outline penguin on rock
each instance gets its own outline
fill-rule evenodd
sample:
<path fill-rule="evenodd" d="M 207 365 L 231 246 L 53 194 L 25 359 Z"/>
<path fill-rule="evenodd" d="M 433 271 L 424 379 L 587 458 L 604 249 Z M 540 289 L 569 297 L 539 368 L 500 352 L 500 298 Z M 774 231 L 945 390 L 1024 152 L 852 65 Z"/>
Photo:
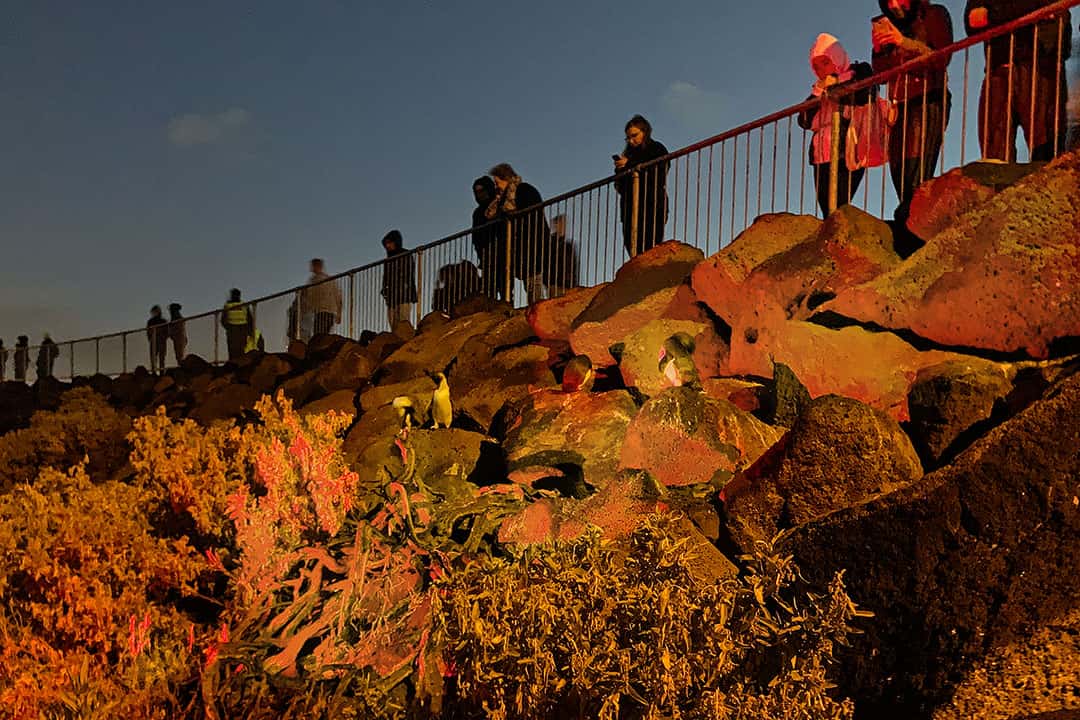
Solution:
<path fill-rule="evenodd" d="M 674 387 L 685 386 L 700 390 L 701 386 L 697 370 L 693 360 L 693 354 L 695 347 L 694 338 L 684 332 L 678 332 L 665 340 L 658 354 L 658 370 L 670 386 Z"/>
<path fill-rule="evenodd" d="M 449 429 L 453 418 L 453 410 L 448 382 L 443 372 L 436 372 L 430 375 L 437 385 L 432 394 L 431 409 L 431 416 L 434 428 L 444 427 Z"/>
<path fill-rule="evenodd" d="M 414 399 L 407 395 L 394 397 L 392 404 L 401 420 L 401 427 L 406 431 L 415 425 L 419 426 Z"/>
<path fill-rule="evenodd" d="M 578 392 L 589 392 L 592 388 L 595 378 L 595 374 L 591 360 L 587 355 L 576 355 L 567 363 L 562 376 L 562 390 L 567 393 Z"/>

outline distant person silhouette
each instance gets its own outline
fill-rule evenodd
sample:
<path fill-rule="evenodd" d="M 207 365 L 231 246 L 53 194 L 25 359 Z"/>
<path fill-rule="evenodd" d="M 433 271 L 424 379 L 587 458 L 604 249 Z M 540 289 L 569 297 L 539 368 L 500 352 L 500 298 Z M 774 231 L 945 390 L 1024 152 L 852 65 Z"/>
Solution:
<path fill-rule="evenodd" d="M 169 307 L 170 319 L 169 317 L 168 336 L 172 342 L 176 362 L 178 367 L 186 354 L 187 337 L 186 330 L 186 321 L 181 313 L 182 306 L 178 303 L 171 303 Z"/>
<path fill-rule="evenodd" d="M 511 266 L 514 276 L 525 283 L 527 300 L 530 305 L 543 299 L 542 256 L 549 243 L 549 228 L 541 206 L 542 196 L 533 185 L 525 183 L 509 163 L 500 163 L 488 171 L 496 186 L 496 195 L 484 213 L 489 220 L 510 220 L 511 246 Z"/>
<path fill-rule="evenodd" d="M 221 315 L 221 324 L 225 329 L 229 360 L 236 360 L 244 354 L 247 340 L 254 330 L 254 321 L 249 306 L 241 302 L 241 290 L 234 288 L 230 290 L 229 299 L 223 307 Z"/>
<path fill-rule="evenodd" d="M 329 334 L 341 320 L 342 308 L 342 293 L 336 282 L 330 280 L 324 269 L 324 261 L 320 258 L 313 258 L 310 262 L 310 275 L 307 286 L 300 291 L 300 305 L 304 312 L 311 314 L 313 321 L 313 335 Z"/>
<path fill-rule="evenodd" d="M 624 246 L 628 255 L 634 256 L 634 245 L 638 254 L 645 252 L 663 241 L 668 212 L 668 201 L 666 189 L 669 162 L 652 162 L 668 154 L 667 148 L 652 137 L 652 126 L 642 115 L 634 115 L 624 126 L 626 144 L 621 154 L 613 157 L 615 171 L 618 175 L 615 184 L 620 204 L 620 216 L 623 230 Z M 636 236 L 632 234 L 634 205 L 633 170 L 638 170 L 637 201 L 637 229 Z M 647 167 L 640 167 L 646 163 L 652 163 Z"/>
<path fill-rule="evenodd" d="M 473 182 L 473 193 L 476 204 L 472 214 L 472 243 L 480 263 L 480 269 L 484 294 L 493 299 L 505 299 L 506 267 L 505 223 L 490 220 L 487 216 L 487 209 L 496 198 L 497 192 L 494 180 L 489 176 L 482 176 Z"/>
<path fill-rule="evenodd" d="M 980 94 L 978 124 L 979 140 L 983 158 L 1016 162 L 1016 129 L 1022 128 L 1029 147 L 1031 161 L 1052 160 L 1055 149 L 1064 150 L 1068 131 L 1066 63 L 1071 54 L 1072 38 L 1071 13 L 1067 9 L 1056 16 L 984 43 L 986 72 Z M 964 14 L 966 33 L 972 35 L 997 27 L 1049 5 L 1048 0 L 967 0 Z"/>
<path fill-rule="evenodd" d="M 8 350 L 4 347 L 3 340 L 0 338 L 0 382 L 6 381 L 6 366 L 8 358 Z"/>
<path fill-rule="evenodd" d="M 864 62 L 852 63 L 843 47 L 834 36 L 822 32 L 809 52 L 810 65 L 817 79 L 813 86 L 809 99 L 820 98 L 820 104 L 799 113 L 798 125 L 813 132 L 809 157 L 809 161 L 812 168 L 818 202 L 823 218 L 829 214 L 829 197 L 832 121 L 833 111 L 840 110 L 839 165 L 837 192 L 837 207 L 847 204 L 854 195 L 864 175 L 865 170 L 850 168 L 845 161 L 846 139 L 853 105 L 868 103 L 872 95 L 869 88 L 837 99 L 830 94 L 847 83 L 869 78 L 873 73 L 871 66 Z"/>
<path fill-rule="evenodd" d="M 477 267 L 466 259 L 457 263 L 449 264 L 440 268 L 437 273 L 438 285 L 433 292 L 433 308 L 453 317 L 456 306 L 464 300 L 470 297 L 481 294 L 482 288 L 481 276 Z"/>
<path fill-rule="evenodd" d="M 149 344 L 150 370 L 154 374 L 163 372 L 165 363 L 168 336 L 167 321 L 163 318 L 160 306 L 154 304 L 150 311 L 150 317 L 146 324 L 146 332 Z"/>
<path fill-rule="evenodd" d="M 558 297 L 564 294 L 570 288 L 579 286 L 579 262 L 572 240 L 567 235 L 567 219 L 565 214 L 559 214 L 552 219 L 550 241 L 550 248 L 544 268 L 544 280 L 549 298 Z"/>
<path fill-rule="evenodd" d="M 388 321 L 391 331 L 402 322 L 411 324 L 414 305 L 418 300 L 415 263 L 413 255 L 404 249 L 402 234 L 396 229 L 388 232 L 381 241 L 388 258 L 383 267 L 383 273 L 381 294 L 387 306 L 388 312 Z"/>
<path fill-rule="evenodd" d="M 24 335 L 17 336 L 17 342 L 14 349 L 13 372 L 13 377 L 15 381 L 25 382 L 27 379 L 27 373 L 29 365 L 29 343 L 28 336 Z"/>
<path fill-rule="evenodd" d="M 53 370 L 55 361 L 60 353 L 57 344 L 51 339 L 49 333 L 45 333 L 37 355 L 36 365 L 38 380 L 53 376 Z"/>
<path fill-rule="evenodd" d="M 888 86 L 889 98 L 894 104 L 897 123 L 890 132 L 888 153 L 891 179 L 900 201 L 894 216 L 900 224 L 906 223 L 912 195 L 919 184 L 933 177 L 951 108 L 951 97 L 947 87 L 946 74 L 949 58 L 945 57 L 929 65 L 890 80 Z M 875 73 L 881 73 L 950 45 L 954 41 L 951 17 L 946 7 L 923 0 L 879 0 L 879 6 L 883 13 L 872 22 L 872 68 Z"/>

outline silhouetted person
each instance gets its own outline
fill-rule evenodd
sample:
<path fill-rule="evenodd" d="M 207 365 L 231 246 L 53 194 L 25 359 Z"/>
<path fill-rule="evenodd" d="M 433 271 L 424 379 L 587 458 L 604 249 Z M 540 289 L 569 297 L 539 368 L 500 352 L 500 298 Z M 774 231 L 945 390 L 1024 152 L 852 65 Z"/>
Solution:
<path fill-rule="evenodd" d="M 830 163 L 832 147 L 832 115 L 835 110 L 840 109 L 839 161 L 837 192 L 837 207 L 847 204 L 854 195 L 864 175 L 864 169 L 851 169 L 845 161 L 847 132 L 850 122 L 852 105 L 868 103 L 872 95 L 869 88 L 843 97 L 833 97 L 831 93 L 842 88 L 845 83 L 854 82 L 870 77 L 873 73 L 869 64 L 862 62 L 852 64 L 846 52 L 834 36 L 824 33 L 819 35 L 810 52 L 810 65 L 817 78 L 809 99 L 820 98 L 820 104 L 799 113 L 798 122 L 800 126 L 813 132 L 809 158 L 813 173 L 818 201 L 823 217 L 829 214 Z"/>
<path fill-rule="evenodd" d="M 27 378 L 27 373 L 29 365 L 29 345 L 28 336 L 24 335 L 17 336 L 17 342 L 14 350 L 13 375 L 15 381 L 25 382 Z"/>
<path fill-rule="evenodd" d="M 342 293 L 336 282 L 330 280 L 328 275 L 324 272 L 324 261 L 318 257 L 310 261 L 310 275 L 307 286 L 300 291 L 300 305 L 304 313 L 310 313 L 313 319 L 313 335 L 326 334 L 331 332 L 335 324 L 340 323 L 342 311 Z"/>
<path fill-rule="evenodd" d="M 227 343 L 229 360 L 239 359 L 245 352 L 245 345 L 249 336 L 254 332 L 254 321 L 249 307 L 242 302 L 240 289 L 232 288 L 230 292 L 229 299 L 224 305 L 221 315 L 221 323 L 225 330 Z"/>
<path fill-rule="evenodd" d="M 8 358 L 8 350 L 4 347 L 3 340 L 0 338 L 0 382 L 6 381 L 6 365 Z"/>
<path fill-rule="evenodd" d="M 945 57 L 919 70 L 892 79 L 888 85 L 889 99 L 894 103 L 897 121 L 889 137 L 889 161 L 891 178 L 899 200 L 895 218 L 905 224 L 912 195 L 919 184 L 933 177 L 950 112 L 951 98 L 947 88 L 946 73 L 949 58 Z M 872 33 L 872 65 L 874 73 L 881 73 L 950 45 L 953 41 L 952 20 L 946 7 L 923 0 L 878 0 L 883 15 L 874 19 Z"/>
<path fill-rule="evenodd" d="M 181 313 L 181 304 L 172 302 L 169 306 L 170 315 L 168 329 L 168 336 L 171 340 L 173 346 L 175 359 L 178 367 L 186 354 L 187 337 L 186 330 L 186 321 Z"/>
<path fill-rule="evenodd" d="M 1065 63 L 1071 52 L 1072 32 L 1070 12 L 1066 11 L 1057 16 L 1014 32 L 1000 36 L 985 43 L 986 73 L 980 95 L 978 129 L 983 158 L 1016 161 L 1015 147 L 1017 128 L 1023 128 L 1033 162 L 1053 158 L 1056 143 L 1058 151 L 1064 148 L 1068 123 L 1066 109 L 1068 94 Z M 969 35 L 980 33 L 1024 16 L 1050 4 L 1047 0 L 968 0 L 965 9 L 965 28 Z"/>
<path fill-rule="evenodd" d="M 36 365 L 38 380 L 48 377 L 52 377 L 54 364 L 59 354 L 59 350 L 56 344 L 51 338 L 46 332 L 38 351 Z"/>
<path fill-rule="evenodd" d="M 489 220 L 510 220 L 511 246 L 511 268 L 515 277 L 522 280 L 525 284 L 528 303 L 532 304 L 544 298 L 541 271 L 542 254 L 549 242 L 549 228 L 541 205 L 542 197 L 536 188 L 522 179 L 508 163 L 500 163 L 492 168 L 489 173 L 495 184 L 497 194 L 484 213 Z"/>
<path fill-rule="evenodd" d="M 160 306 L 154 305 L 151 309 L 149 318 L 146 325 L 146 331 L 149 345 L 150 365 L 151 373 L 158 373 L 164 370 L 167 347 L 168 331 L 166 327 L 167 321 L 163 318 Z"/>
<path fill-rule="evenodd" d="M 633 256 L 635 244 L 638 255 L 663 242 L 668 210 L 668 200 L 666 190 L 668 162 L 652 162 L 668 154 L 667 148 L 652 137 L 652 126 L 642 115 L 634 115 L 624 126 L 626 145 L 621 155 L 613 156 L 615 171 L 619 174 L 615 182 L 615 188 L 619 196 L 624 245 L 628 255 Z M 632 234 L 634 205 L 633 170 L 638 170 L 637 203 L 637 230 L 636 237 Z M 652 163 L 645 167 L 640 167 L 647 163 Z"/>
<path fill-rule="evenodd" d="M 384 264 L 381 294 L 388 308 L 388 321 L 391 331 L 401 322 L 411 323 L 414 305 L 418 300 L 415 263 L 413 256 L 403 248 L 403 239 L 400 231 L 395 229 L 387 233 L 381 241 L 388 259 Z"/>
<path fill-rule="evenodd" d="M 483 176 L 473 182 L 473 194 L 477 205 L 472 214 L 472 243 L 480 263 L 483 291 L 490 298 L 508 300 L 505 296 L 506 282 L 506 262 L 505 223 L 495 222 L 487 217 L 487 210 L 496 197 L 497 191 L 494 180 L 489 176 Z"/>
<path fill-rule="evenodd" d="M 572 240 L 567 236 L 566 217 L 563 213 L 552 218 L 548 258 L 544 268 L 544 282 L 547 287 L 548 297 L 557 297 L 563 295 L 567 289 L 579 286 L 579 266 L 578 259 Z"/>
<path fill-rule="evenodd" d="M 438 285 L 433 293 L 433 308 L 452 316 L 457 305 L 467 298 L 480 294 L 482 289 L 482 282 L 478 268 L 471 262 L 464 260 L 457 263 L 446 265 L 440 268 L 437 274 L 438 280 Z"/>

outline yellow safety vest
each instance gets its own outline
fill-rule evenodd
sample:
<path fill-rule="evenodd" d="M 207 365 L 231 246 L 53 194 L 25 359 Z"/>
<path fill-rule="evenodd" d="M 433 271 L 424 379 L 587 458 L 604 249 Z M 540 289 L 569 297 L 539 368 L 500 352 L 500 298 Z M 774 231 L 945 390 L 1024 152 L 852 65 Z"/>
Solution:
<path fill-rule="evenodd" d="M 247 323 L 248 314 L 246 306 L 242 303 L 238 302 L 227 302 L 224 307 L 225 315 L 225 323 L 229 325 L 243 325 Z"/>
<path fill-rule="evenodd" d="M 262 337 L 261 331 L 255 329 L 248 337 L 246 341 L 244 351 L 245 353 L 260 349 L 259 347 Z"/>

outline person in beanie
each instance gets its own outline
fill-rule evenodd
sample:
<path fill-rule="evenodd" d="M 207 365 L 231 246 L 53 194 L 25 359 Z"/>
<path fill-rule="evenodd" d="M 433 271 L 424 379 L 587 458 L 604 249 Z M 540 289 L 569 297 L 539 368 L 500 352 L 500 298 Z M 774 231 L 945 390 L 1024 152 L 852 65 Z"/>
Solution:
<path fill-rule="evenodd" d="M 341 322 L 343 300 L 341 291 L 336 282 L 330 280 L 324 269 L 324 261 L 320 258 L 313 258 L 310 262 L 310 275 L 307 286 L 300 292 L 300 304 L 303 312 L 313 316 L 313 335 L 329 334 L 335 325 Z"/>
<path fill-rule="evenodd" d="M 29 364 L 29 351 L 28 336 L 24 335 L 17 336 L 17 341 L 14 352 L 14 356 L 13 377 L 15 381 L 25 382 L 27 378 L 27 372 Z"/>
<path fill-rule="evenodd" d="M 240 289 L 234 288 L 230 290 L 229 299 L 225 304 L 221 313 L 221 324 L 225 330 L 227 343 L 229 360 L 236 360 L 244 355 L 246 343 L 254 328 L 254 321 L 249 307 L 242 302 Z"/>
<path fill-rule="evenodd" d="M 835 98 L 830 94 L 845 84 L 872 76 L 872 68 L 866 62 L 852 63 L 843 47 L 833 35 L 821 33 L 810 50 L 810 65 L 817 79 L 808 100 L 820 98 L 819 104 L 801 112 L 798 118 L 798 125 L 813 132 L 808 161 L 812 167 L 818 201 L 824 218 L 829 212 L 830 165 L 832 146 L 832 118 L 834 111 L 840 110 L 840 159 L 838 176 L 837 207 L 847 204 L 854 195 L 866 170 L 849 168 L 846 163 L 846 139 L 853 105 L 868 103 L 872 95 L 869 89 Z"/>
<path fill-rule="evenodd" d="M 161 307 L 155 304 L 150 311 L 150 317 L 146 325 L 146 331 L 149 344 L 150 366 L 151 373 L 163 372 L 164 368 L 168 337 L 167 322 L 163 317 Z"/>
<path fill-rule="evenodd" d="M 186 322 L 181 313 L 181 305 L 178 303 L 170 303 L 169 308 L 170 316 L 168 330 L 168 336 L 172 342 L 176 362 L 178 367 L 186 353 L 187 336 L 186 333 Z"/>
<path fill-rule="evenodd" d="M 45 333 L 37 355 L 36 363 L 38 380 L 53 376 L 53 369 L 55 361 L 60 353 L 57 344 L 51 339 L 49 333 Z"/>
<path fill-rule="evenodd" d="M 1056 150 L 1064 150 L 1068 123 L 1066 107 L 1068 96 L 1065 65 L 1071 54 L 1072 38 L 1072 20 L 1069 10 L 1010 34 L 1002 35 L 985 43 L 986 70 L 979 101 L 978 134 L 983 158 L 1016 162 L 1015 142 L 1018 127 L 1023 129 L 1030 151 L 1031 161 L 1052 160 Z M 977 34 L 1020 18 L 1049 4 L 1048 0 L 968 0 L 965 9 L 965 27 L 968 35 Z"/>
<path fill-rule="evenodd" d="M 889 99 L 894 103 L 896 122 L 889 136 L 889 165 L 891 178 L 899 201 L 895 216 L 901 224 L 906 222 L 912 195 L 919 184 L 933 177 L 950 112 L 951 98 L 947 87 L 946 74 L 949 57 L 943 57 L 922 68 L 897 77 L 888 82 Z M 875 73 L 881 73 L 950 45 L 953 41 L 952 20 L 946 7 L 923 0 L 878 0 L 882 14 L 872 22 L 872 68 Z"/>
<path fill-rule="evenodd" d="M 637 253 L 642 253 L 662 242 L 668 213 L 668 200 L 666 190 L 668 162 L 655 162 L 639 171 L 637 195 L 637 237 L 632 236 L 633 220 L 633 170 L 644 164 L 658 159 L 668 154 L 667 148 L 652 137 L 652 126 L 642 115 L 634 115 L 625 125 L 625 147 L 621 155 L 613 157 L 615 171 L 620 174 L 615 184 L 620 204 L 620 213 L 623 229 L 624 247 L 628 255 L 632 255 L 635 243 Z"/>
<path fill-rule="evenodd" d="M 418 299 L 415 262 L 412 254 L 403 248 L 403 238 L 401 232 L 395 229 L 388 232 L 381 241 L 388 259 L 384 264 L 381 294 L 388 308 L 388 321 L 391 332 L 401 322 L 411 323 L 414 306 Z"/>

